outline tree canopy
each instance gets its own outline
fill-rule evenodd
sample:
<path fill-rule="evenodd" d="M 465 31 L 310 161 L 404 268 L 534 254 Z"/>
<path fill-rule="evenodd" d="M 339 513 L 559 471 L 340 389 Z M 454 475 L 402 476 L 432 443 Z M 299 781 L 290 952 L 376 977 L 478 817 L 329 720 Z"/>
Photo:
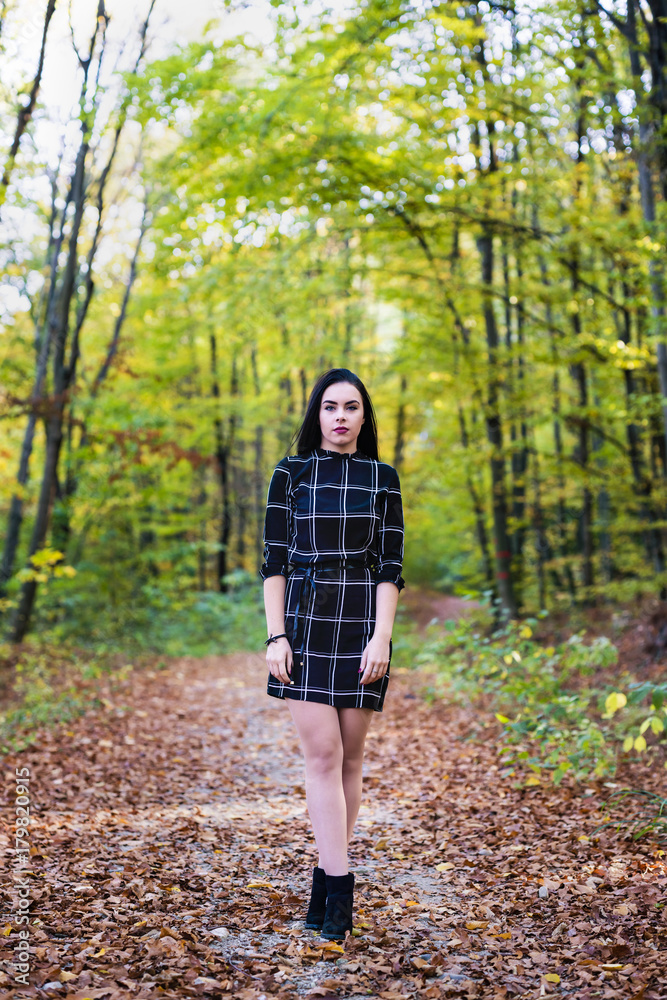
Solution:
<path fill-rule="evenodd" d="M 121 71 L 111 67 L 105 32 L 114 8 L 103 3 L 91 25 L 89 51 L 78 50 L 80 93 L 77 116 L 61 124 L 57 162 L 40 85 L 41 61 L 50 59 L 52 3 L 43 4 L 43 32 L 34 31 L 35 64 L 2 92 L 4 332 L 0 341 L 3 427 L 1 519 L 5 540 L 0 582 L 10 634 L 20 639 L 33 618 L 38 586 L 57 576 L 43 607 L 55 619 L 190 593 L 228 588 L 236 578 L 257 579 L 268 477 L 289 446 L 315 377 L 327 367 L 349 366 L 367 383 L 379 415 L 381 457 L 400 471 L 407 521 L 406 580 L 461 593 L 490 593 L 504 616 L 664 590 L 667 356 L 664 311 L 664 204 L 667 191 L 665 25 L 660 3 L 452 3 L 369 0 L 331 9 L 304 3 L 267 7 L 274 39 L 264 47 L 211 26 L 207 35 L 156 60 L 151 54 L 153 4 L 148 4 Z M 28 6 L 17 0 L 3 16 L 0 43 L 13 58 Z"/>

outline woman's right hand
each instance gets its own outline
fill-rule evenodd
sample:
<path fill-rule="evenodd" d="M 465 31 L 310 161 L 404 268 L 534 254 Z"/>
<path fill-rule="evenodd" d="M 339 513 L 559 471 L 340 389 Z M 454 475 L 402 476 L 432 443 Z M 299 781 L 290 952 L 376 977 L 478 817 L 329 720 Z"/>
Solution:
<path fill-rule="evenodd" d="M 289 685 L 293 684 L 291 677 L 291 673 L 293 661 L 293 655 L 291 647 L 287 638 L 283 637 L 268 645 L 266 657 L 268 669 L 275 678 L 284 684 Z"/>

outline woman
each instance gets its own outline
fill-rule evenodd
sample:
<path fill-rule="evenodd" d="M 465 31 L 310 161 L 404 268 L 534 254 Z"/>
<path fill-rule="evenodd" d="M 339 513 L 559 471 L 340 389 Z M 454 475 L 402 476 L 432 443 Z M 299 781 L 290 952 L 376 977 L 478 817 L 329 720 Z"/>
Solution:
<path fill-rule="evenodd" d="M 268 695 L 287 699 L 305 759 L 307 803 L 319 854 L 305 926 L 320 930 L 323 937 L 336 940 L 352 929 L 354 875 L 348 871 L 348 847 L 360 805 L 364 746 L 373 711 L 381 712 L 388 683 L 392 630 L 399 592 L 402 588 L 403 519 L 399 477 L 392 467 L 378 460 L 377 431 L 372 403 L 361 380 L 348 369 L 338 368 L 324 373 L 313 388 L 297 439 L 297 453 L 279 461 L 269 485 L 264 537 L 264 562 L 261 569 L 267 622 Z"/>

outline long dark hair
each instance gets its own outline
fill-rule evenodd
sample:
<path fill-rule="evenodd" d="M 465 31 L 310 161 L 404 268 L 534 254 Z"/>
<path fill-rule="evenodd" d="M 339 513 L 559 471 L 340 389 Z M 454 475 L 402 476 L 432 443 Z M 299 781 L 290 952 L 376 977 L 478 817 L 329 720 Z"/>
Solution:
<path fill-rule="evenodd" d="M 359 391 L 363 403 L 364 419 L 357 441 L 357 449 L 369 457 L 378 460 L 377 424 L 374 409 L 369 395 L 361 379 L 347 368 L 333 368 L 323 373 L 318 379 L 311 392 L 301 427 L 296 431 L 290 443 L 290 453 L 296 441 L 297 452 L 301 454 L 320 447 L 322 436 L 319 418 L 322 397 L 325 390 L 334 383 L 349 382 Z"/>

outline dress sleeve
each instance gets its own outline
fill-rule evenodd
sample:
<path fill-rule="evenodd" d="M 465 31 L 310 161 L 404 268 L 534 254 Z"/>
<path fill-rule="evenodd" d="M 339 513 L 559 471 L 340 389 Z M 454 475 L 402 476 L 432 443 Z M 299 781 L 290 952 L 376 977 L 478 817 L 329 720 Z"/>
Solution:
<path fill-rule="evenodd" d="M 383 509 L 379 528 L 378 551 L 378 559 L 375 569 L 375 582 L 393 582 L 398 588 L 399 592 L 404 588 L 405 582 L 401 574 L 404 545 L 404 527 L 401 492 L 398 473 L 392 468 L 385 504 Z"/>
<path fill-rule="evenodd" d="M 288 468 L 281 462 L 275 467 L 269 486 L 263 538 L 264 544 L 264 561 L 259 571 L 262 578 L 278 575 L 288 576 L 288 551 L 290 539 L 291 512 L 288 493 L 290 485 L 290 476 Z"/>

